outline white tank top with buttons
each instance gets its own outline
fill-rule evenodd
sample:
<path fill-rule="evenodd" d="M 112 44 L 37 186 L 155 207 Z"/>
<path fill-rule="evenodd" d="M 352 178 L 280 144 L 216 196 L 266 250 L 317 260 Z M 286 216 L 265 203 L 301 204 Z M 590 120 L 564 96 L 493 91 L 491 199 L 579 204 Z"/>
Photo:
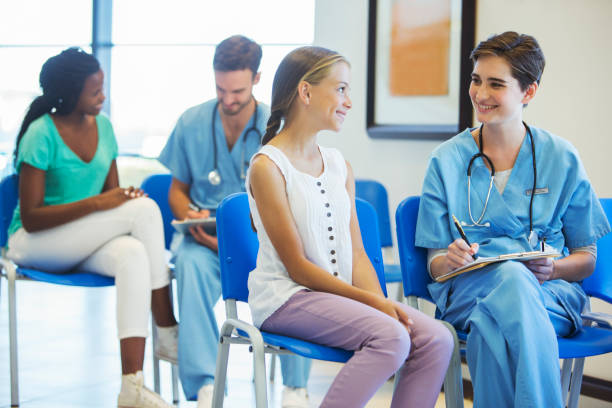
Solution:
<path fill-rule="evenodd" d="M 351 204 L 346 188 L 347 170 L 346 163 L 341 153 L 337 149 L 318 146 L 323 160 L 324 170 L 318 178 L 297 170 L 282 151 L 272 145 L 264 145 L 251 160 L 260 154 L 267 156 L 275 163 L 284 177 L 289 205 L 301 240 L 306 258 L 340 280 L 352 284 L 352 248 L 350 232 L 350 220 Z M 258 327 L 294 294 L 305 288 L 291 279 L 286 268 L 280 259 L 265 230 L 249 186 L 250 172 L 247 172 L 246 187 L 248 194 L 250 209 L 257 232 L 259 244 L 256 267 L 250 274 L 248 280 L 249 296 L 248 300 L 252 315 L 254 325 Z"/>

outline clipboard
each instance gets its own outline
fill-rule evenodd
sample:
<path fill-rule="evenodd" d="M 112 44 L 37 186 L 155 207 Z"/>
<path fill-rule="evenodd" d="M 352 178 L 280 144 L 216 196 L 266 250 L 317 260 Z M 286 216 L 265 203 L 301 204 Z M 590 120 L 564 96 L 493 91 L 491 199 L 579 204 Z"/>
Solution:
<path fill-rule="evenodd" d="M 512 253 L 489 257 L 479 257 L 475 260 L 461 267 L 439 276 L 434 279 L 437 282 L 443 282 L 458 275 L 477 269 L 478 269 L 490 264 L 510 260 L 526 261 L 528 260 L 544 258 L 555 258 L 561 256 L 561 254 L 555 250 L 547 250 L 545 251 L 535 251 Z"/>
<path fill-rule="evenodd" d="M 175 229 L 177 231 L 184 234 L 190 234 L 189 228 L 195 226 L 199 225 L 203 226 L 205 232 L 210 235 L 216 236 L 216 217 L 209 217 L 207 218 L 198 218 L 182 220 L 183 221 L 176 220 L 172 220 L 171 224 Z"/>

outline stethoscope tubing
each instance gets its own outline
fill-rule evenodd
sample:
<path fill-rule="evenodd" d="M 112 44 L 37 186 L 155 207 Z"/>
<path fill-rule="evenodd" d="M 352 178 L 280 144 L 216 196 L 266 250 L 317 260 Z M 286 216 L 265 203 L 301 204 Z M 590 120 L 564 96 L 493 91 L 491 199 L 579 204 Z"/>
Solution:
<path fill-rule="evenodd" d="M 211 130 L 213 145 L 213 170 L 208 174 L 212 184 L 218 185 L 221 181 L 218 169 L 218 156 L 216 136 L 216 120 L 218 109 L 220 103 L 218 99 L 212 111 Z M 253 99 L 255 103 L 255 108 L 252 125 L 244 132 L 243 144 L 244 144 L 241 154 L 241 172 L 240 176 L 243 180 L 246 176 L 245 171 L 245 166 L 248 166 L 248 162 L 245 161 L 246 140 L 249 133 L 254 131 L 258 136 L 261 142 L 262 135 L 257 126 L 259 105 L 256 99 L 254 97 Z M 217 183 L 212 183 L 213 178 Z M 210 175 L 214 174 L 214 176 Z"/>
<path fill-rule="evenodd" d="M 479 131 L 479 152 L 472 156 L 467 167 L 468 187 L 467 191 L 468 213 L 473 226 L 487 226 L 488 223 L 480 224 L 485 214 L 492 189 L 495 173 L 495 168 L 491 159 L 484 153 L 483 140 L 482 136 L 484 124 L 481 124 Z M 471 188 L 471 173 L 472 165 L 477 158 L 481 157 L 489 164 L 491 171 L 489 186 L 484 206 L 478 220 L 474 220 L 471 210 L 471 202 L 470 198 Z M 530 237 L 533 230 L 533 204 L 537 181 L 537 170 L 534 139 L 530 127 L 524 122 L 523 122 L 530 139 L 532 157 L 533 175 L 533 184 L 530 195 L 529 214 L 529 219 Z"/>

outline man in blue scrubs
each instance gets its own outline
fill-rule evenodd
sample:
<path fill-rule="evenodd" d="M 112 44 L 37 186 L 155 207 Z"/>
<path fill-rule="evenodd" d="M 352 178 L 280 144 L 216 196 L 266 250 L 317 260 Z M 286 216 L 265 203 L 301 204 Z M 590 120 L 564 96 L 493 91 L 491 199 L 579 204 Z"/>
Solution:
<path fill-rule="evenodd" d="M 190 108 L 180 117 L 158 160 L 171 171 L 173 177 L 169 195 L 169 203 L 176 219 L 207 217 L 227 195 L 245 190 L 245 176 L 250 157 L 259 150 L 261 138 L 269 116 L 269 108 L 256 101 L 252 95 L 253 86 L 259 82 L 260 76 L 258 70 L 262 52 L 260 45 L 243 36 L 231 36 L 217 45 L 213 61 L 217 98 Z M 206 233 L 202 227 L 197 226 L 190 229 L 190 234 L 176 235 L 172 245 L 176 270 L 180 319 L 179 328 L 179 374 L 187 400 L 198 399 L 198 407 L 210 408 L 211 404 L 219 333 L 213 309 L 221 294 L 220 272 L 216 237 Z M 283 407 L 308 407 L 306 384 L 310 369 L 311 360 L 296 356 L 280 356 L 283 376 Z"/>

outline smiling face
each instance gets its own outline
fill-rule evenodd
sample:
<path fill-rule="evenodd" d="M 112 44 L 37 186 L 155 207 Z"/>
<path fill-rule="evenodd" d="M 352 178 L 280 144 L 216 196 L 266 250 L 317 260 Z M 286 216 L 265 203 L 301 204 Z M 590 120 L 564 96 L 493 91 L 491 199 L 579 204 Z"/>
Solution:
<path fill-rule="evenodd" d="M 331 67 L 328 75 L 318 84 L 311 87 L 311 96 L 313 113 L 321 122 L 321 129 L 339 131 L 341 128 L 348 110 L 351 109 L 352 105 L 349 95 L 350 73 L 350 67 L 344 62 L 337 62 Z"/>
<path fill-rule="evenodd" d="M 249 69 L 232 71 L 215 71 L 215 78 L 217 98 L 223 114 L 230 116 L 236 115 L 242 111 L 250 102 L 252 98 L 252 92 L 253 86 L 259 82 L 260 74 L 253 75 L 253 72 Z"/>
<path fill-rule="evenodd" d="M 104 77 L 102 70 L 100 70 L 95 73 L 88 76 L 85 81 L 75 109 L 76 112 L 92 115 L 98 115 L 102 109 L 103 104 L 105 100 L 105 96 L 103 91 Z"/>
<path fill-rule="evenodd" d="M 512 76 L 510 65 L 502 57 L 494 56 L 486 56 L 478 59 L 474 66 L 469 90 L 469 94 L 476 113 L 476 118 L 479 122 L 489 124 L 502 124 L 509 121 L 522 120 L 523 105 L 528 103 L 535 95 L 537 84 L 529 85 L 526 90 L 522 90 L 517 79 Z"/>

